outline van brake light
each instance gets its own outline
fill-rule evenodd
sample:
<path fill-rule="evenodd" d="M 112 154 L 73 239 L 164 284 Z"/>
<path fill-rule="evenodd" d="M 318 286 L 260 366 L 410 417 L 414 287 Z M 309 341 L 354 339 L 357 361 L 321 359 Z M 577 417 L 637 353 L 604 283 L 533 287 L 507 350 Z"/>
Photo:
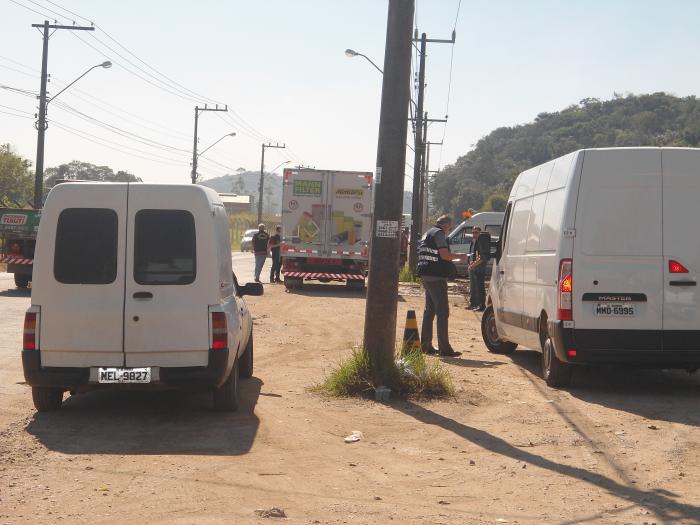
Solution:
<path fill-rule="evenodd" d="M 37 312 L 27 312 L 25 315 L 23 335 L 23 350 L 37 350 L 36 340 Z"/>
<path fill-rule="evenodd" d="M 573 320 L 572 309 L 573 274 L 572 267 L 572 259 L 562 259 L 560 263 L 558 285 L 558 320 Z"/>
<path fill-rule="evenodd" d="M 228 334 L 227 323 L 225 312 L 211 312 L 212 339 L 210 347 L 212 349 L 223 349 L 227 348 L 228 344 L 227 338 Z"/>
<path fill-rule="evenodd" d="M 679 262 L 674 260 L 670 260 L 669 263 L 669 272 L 674 274 L 681 273 L 689 273 L 688 269 L 685 267 Z"/>

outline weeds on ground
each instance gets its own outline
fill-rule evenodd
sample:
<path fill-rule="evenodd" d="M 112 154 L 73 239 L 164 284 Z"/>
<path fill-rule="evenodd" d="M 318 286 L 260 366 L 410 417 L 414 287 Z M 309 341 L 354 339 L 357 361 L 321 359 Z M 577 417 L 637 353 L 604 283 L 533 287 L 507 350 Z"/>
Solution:
<path fill-rule="evenodd" d="M 324 394 L 339 397 L 372 395 L 376 387 L 383 385 L 389 387 L 393 393 L 404 397 L 431 398 L 449 397 L 454 395 L 454 388 L 450 374 L 438 359 L 428 358 L 418 349 L 407 350 L 400 353 L 395 361 L 373 366 L 372 359 L 364 349 L 356 347 L 348 358 L 342 360 L 323 382 L 315 386 L 312 390 Z"/>
<path fill-rule="evenodd" d="M 399 282 L 408 283 L 415 283 L 419 282 L 419 278 L 410 270 L 408 263 L 406 263 L 400 271 L 399 276 Z"/>

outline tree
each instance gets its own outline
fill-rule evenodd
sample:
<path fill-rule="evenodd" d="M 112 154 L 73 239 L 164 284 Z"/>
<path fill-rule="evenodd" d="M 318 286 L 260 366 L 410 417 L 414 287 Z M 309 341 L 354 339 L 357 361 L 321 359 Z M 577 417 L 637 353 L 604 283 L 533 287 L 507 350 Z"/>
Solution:
<path fill-rule="evenodd" d="M 45 170 L 45 187 L 47 190 L 55 186 L 57 180 L 63 179 L 78 180 L 100 181 L 105 182 L 142 182 L 142 179 L 126 171 L 120 170 L 115 174 L 113 170 L 107 166 L 98 166 L 90 163 L 78 161 L 73 161 L 67 164 L 62 164 L 57 167 L 49 168 Z"/>
<path fill-rule="evenodd" d="M 4 204 L 13 205 L 17 202 L 23 205 L 33 197 L 33 174 L 30 170 L 31 163 L 13 152 L 9 144 L 4 144 L 0 146 L 0 199 Z"/>

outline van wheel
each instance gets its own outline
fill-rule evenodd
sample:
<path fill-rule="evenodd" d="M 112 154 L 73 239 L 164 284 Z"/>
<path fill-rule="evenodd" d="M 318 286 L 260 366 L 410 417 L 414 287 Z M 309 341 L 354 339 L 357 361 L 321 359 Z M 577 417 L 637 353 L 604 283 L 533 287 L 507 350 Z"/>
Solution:
<path fill-rule="evenodd" d="M 253 333 L 251 329 L 251 333 L 245 350 L 242 356 L 240 357 L 239 372 L 240 377 L 246 379 L 252 377 L 253 373 L 254 344 L 253 339 Z"/>
<path fill-rule="evenodd" d="M 553 340 L 548 337 L 545 341 L 543 346 L 542 365 L 542 376 L 548 386 L 553 388 L 566 387 L 570 385 L 572 376 L 572 366 L 559 360 L 556 355 Z"/>
<path fill-rule="evenodd" d="M 509 354 L 515 351 L 518 344 L 507 341 L 501 339 L 497 332 L 495 317 L 493 306 L 488 306 L 485 310 L 482 317 L 481 324 L 482 337 L 487 348 L 491 353 L 502 354 Z"/>
<path fill-rule="evenodd" d="M 238 360 L 237 358 L 227 380 L 219 387 L 214 390 L 213 395 L 213 401 L 214 409 L 218 411 L 236 411 L 239 406 L 239 379 Z"/>
<path fill-rule="evenodd" d="M 42 412 L 53 411 L 57 410 L 61 407 L 63 399 L 63 390 L 58 388 L 44 387 L 32 387 L 32 395 L 33 403 L 37 411 Z"/>
<path fill-rule="evenodd" d="M 27 289 L 25 288 L 27 288 L 30 281 L 30 276 L 22 274 L 19 274 L 15 273 L 14 276 L 14 281 L 17 288 Z"/>

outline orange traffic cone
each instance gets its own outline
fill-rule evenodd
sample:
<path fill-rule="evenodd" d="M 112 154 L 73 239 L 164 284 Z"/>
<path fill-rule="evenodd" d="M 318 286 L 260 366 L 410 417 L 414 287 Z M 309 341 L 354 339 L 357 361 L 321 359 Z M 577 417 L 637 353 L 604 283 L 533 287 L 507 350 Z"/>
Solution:
<path fill-rule="evenodd" d="M 408 310 L 403 338 L 402 352 L 414 349 L 420 350 L 421 348 L 420 338 L 415 310 Z"/>

